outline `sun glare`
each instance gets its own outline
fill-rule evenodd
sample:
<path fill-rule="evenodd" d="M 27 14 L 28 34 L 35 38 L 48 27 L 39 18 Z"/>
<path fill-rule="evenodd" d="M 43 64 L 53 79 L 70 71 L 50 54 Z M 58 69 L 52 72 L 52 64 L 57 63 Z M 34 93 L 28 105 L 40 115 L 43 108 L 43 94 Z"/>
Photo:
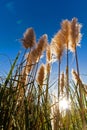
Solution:
<path fill-rule="evenodd" d="M 59 100 L 59 105 L 60 111 L 63 111 L 70 108 L 69 101 L 65 98 L 61 98 L 60 102 Z"/>

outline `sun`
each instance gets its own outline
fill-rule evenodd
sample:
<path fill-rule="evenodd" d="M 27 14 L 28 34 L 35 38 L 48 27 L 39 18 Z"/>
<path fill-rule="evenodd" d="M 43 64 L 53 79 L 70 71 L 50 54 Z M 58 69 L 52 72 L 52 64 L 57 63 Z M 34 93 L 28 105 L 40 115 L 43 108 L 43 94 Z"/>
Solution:
<path fill-rule="evenodd" d="M 62 111 L 66 110 L 70 108 L 69 101 L 64 97 L 60 99 L 59 103 L 59 107 L 60 111 Z"/>

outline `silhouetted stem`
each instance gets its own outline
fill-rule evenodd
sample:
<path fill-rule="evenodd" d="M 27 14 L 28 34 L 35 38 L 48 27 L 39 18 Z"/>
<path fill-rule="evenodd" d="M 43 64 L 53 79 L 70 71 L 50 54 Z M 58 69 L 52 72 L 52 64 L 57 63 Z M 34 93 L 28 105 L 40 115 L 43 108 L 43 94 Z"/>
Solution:
<path fill-rule="evenodd" d="M 79 92 L 80 96 L 79 99 L 80 101 L 79 102 L 81 110 L 81 114 L 82 122 L 83 129 L 84 128 L 86 124 L 85 117 L 84 113 L 85 115 L 84 110 L 84 106 L 83 99 L 82 88 L 82 84 L 80 82 L 79 87 Z M 78 57 L 77 52 L 76 45 L 75 47 L 75 54 L 76 64 L 77 72 L 78 76 L 80 76 L 79 71 Z M 79 78 L 80 78 L 81 77 L 79 77 Z M 77 83 L 77 85 L 78 85 L 78 84 Z"/>
<path fill-rule="evenodd" d="M 60 92 L 60 68 L 61 60 L 59 58 L 58 65 L 58 130 L 61 128 L 59 128 L 60 120 L 60 115 L 59 104 Z"/>
<path fill-rule="evenodd" d="M 48 100 L 48 91 L 49 79 L 49 75 L 48 73 L 47 80 L 46 91 L 46 104 Z"/>
<path fill-rule="evenodd" d="M 38 85 L 38 108 L 40 105 L 40 99 L 41 93 L 42 89 L 41 91 L 42 86 L 40 85 Z"/>
<path fill-rule="evenodd" d="M 66 70 L 66 87 L 67 97 L 67 101 L 69 98 L 69 62 L 68 49 L 68 42 L 67 44 L 67 57 Z"/>
<path fill-rule="evenodd" d="M 60 93 L 60 67 L 61 61 L 59 59 L 58 65 L 59 63 L 58 70 L 58 99 L 59 101 Z"/>
<path fill-rule="evenodd" d="M 79 77 L 79 66 L 78 61 L 77 50 L 75 46 L 75 55 L 76 63 L 77 73 Z"/>
<path fill-rule="evenodd" d="M 68 48 L 68 42 L 67 45 L 67 57 L 66 61 L 67 59 L 66 64 L 66 89 L 67 101 L 69 101 L 69 61 Z M 69 110 L 67 108 L 66 112 L 67 116 L 66 126 L 66 130 L 69 130 Z"/>

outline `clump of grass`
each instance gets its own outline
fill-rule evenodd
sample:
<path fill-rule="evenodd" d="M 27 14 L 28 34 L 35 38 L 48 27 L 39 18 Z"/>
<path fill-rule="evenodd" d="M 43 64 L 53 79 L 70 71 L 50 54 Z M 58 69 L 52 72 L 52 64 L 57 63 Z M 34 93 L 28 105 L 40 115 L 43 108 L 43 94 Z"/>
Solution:
<path fill-rule="evenodd" d="M 10 71 L 7 76 L 7 77 L 2 84 L 1 82 L 0 89 L 0 129 L 3 130 L 39 130 L 86 130 L 87 128 L 87 98 L 86 100 L 87 91 L 85 86 L 80 77 L 78 61 L 77 53 L 77 49 L 76 48 L 79 44 L 81 36 L 81 31 L 80 33 L 81 26 L 78 22 L 76 18 L 75 18 L 70 21 L 66 20 L 62 21 L 61 26 L 61 28 L 52 39 L 51 44 L 48 44 L 48 42 L 47 35 L 45 34 L 41 36 L 37 43 L 36 42 L 36 38 L 35 33 L 33 28 L 28 28 L 25 32 L 23 36 L 22 43 L 25 49 L 25 52 L 19 65 L 17 67 L 17 61 L 19 57 L 19 52 L 11 67 Z M 77 73 L 74 69 L 72 72 L 74 78 L 70 83 L 69 80 L 70 79 L 69 74 L 70 70 L 69 65 L 69 60 L 68 62 L 69 56 L 69 51 L 71 51 L 76 54 L 75 55 L 76 59 L 76 63 Z M 58 62 L 58 69 L 57 82 L 49 80 L 51 79 L 54 72 L 51 71 L 52 65 L 54 59 L 53 58 L 54 54 L 55 55 Z M 66 51 L 67 59 L 66 57 L 66 62 L 65 71 L 61 72 L 61 64 L 64 51 Z M 52 92 L 55 86 L 59 87 L 58 88 L 58 95 L 52 94 L 54 93 L 51 94 L 50 90 L 52 87 Z M 42 63 L 41 65 L 42 60 L 41 58 L 46 52 L 45 58 L 46 63 Z M 61 108 L 61 104 L 62 102 L 63 106 Z"/>

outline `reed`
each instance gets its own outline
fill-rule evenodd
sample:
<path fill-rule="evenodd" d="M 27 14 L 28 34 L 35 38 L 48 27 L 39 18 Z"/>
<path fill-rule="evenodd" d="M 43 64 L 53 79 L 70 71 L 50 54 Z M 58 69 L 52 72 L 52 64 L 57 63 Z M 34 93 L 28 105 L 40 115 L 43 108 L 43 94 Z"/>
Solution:
<path fill-rule="evenodd" d="M 0 78 L 0 130 L 56 130 L 86 130 L 87 128 L 87 85 L 83 83 L 83 82 L 80 76 L 77 51 L 77 47 L 80 45 L 81 39 L 81 24 L 79 24 L 77 19 L 73 18 L 71 21 L 67 20 L 62 21 L 61 25 L 61 29 L 56 33 L 52 39 L 50 44 L 48 44 L 48 38 L 47 33 L 41 36 L 36 44 L 36 38 L 35 33 L 33 28 L 29 28 L 24 32 L 23 37 L 21 41 L 24 47 L 25 51 L 19 65 L 17 61 L 20 53 L 18 53 L 14 61 L 6 78 L 2 82 L 2 78 Z M 72 78 L 69 74 L 71 71 L 69 67 L 69 51 L 75 54 L 76 62 L 76 72 L 73 68 L 72 73 Z M 54 80 L 55 71 L 53 72 L 54 56 L 58 64 L 58 74 Z M 66 61 L 65 70 L 61 70 L 61 64 L 63 61 L 63 55 L 66 51 Z M 54 88 L 56 88 L 54 94 Z M 44 55 L 44 58 L 41 56 Z"/>

